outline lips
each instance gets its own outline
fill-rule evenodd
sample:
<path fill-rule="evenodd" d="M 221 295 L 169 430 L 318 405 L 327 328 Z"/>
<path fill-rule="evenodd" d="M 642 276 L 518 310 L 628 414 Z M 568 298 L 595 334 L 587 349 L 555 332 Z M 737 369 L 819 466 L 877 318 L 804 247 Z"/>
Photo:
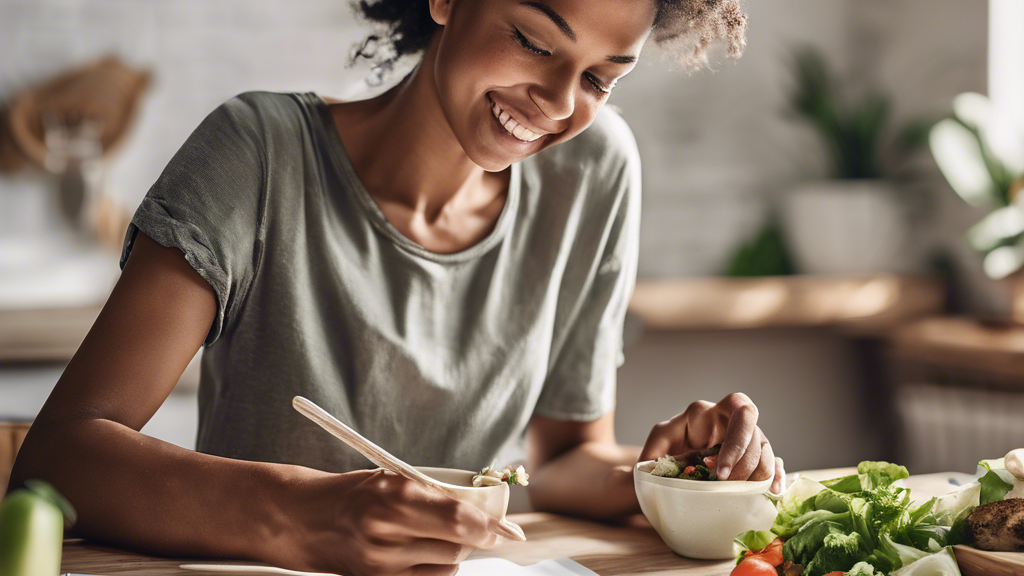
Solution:
<path fill-rule="evenodd" d="M 524 123 L 523 119 L 511 113 L 498 104 L 492 99 L 490 99 L 492 113 L 498 121 L 505 129 L 511 135 L 522 142 L 527 143 L 533 142 L 541 137 L 550 133 L 534 128 L 527 127 Z"/>

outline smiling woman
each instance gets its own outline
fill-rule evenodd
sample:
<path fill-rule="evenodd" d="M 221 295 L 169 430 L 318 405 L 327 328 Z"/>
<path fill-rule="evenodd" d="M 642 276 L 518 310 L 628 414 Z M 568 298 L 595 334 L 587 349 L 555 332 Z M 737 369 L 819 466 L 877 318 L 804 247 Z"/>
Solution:
<path fill-rule="evenodd" d="M 719 39 L 726 40 L 729 55 L 737 59 L 744 49 L 747 18 L 738 0 L 647 0 L 645 4 L 654 6 L 655 16 L 651 27 L 655 42 L 678 51 L 678 60 L 688 67 L 697 67 L 707 62 L 707 49 Z M 364 40 L 354 54 L 354 58 L 367 58 L 375 61 L 381 74 L 391 70 L 399 58 L 425 50 L 437 28 L 425 2 L 410 2 L 406 0 L 358 0 L 359 9 L 368 20 L 385 25 L 388 30 L 385 36 L 372 35 Z M 575 33 L 558 11 L 551 6 L 579 4 L 588 11 L 594 8 L 588 3 L 547 1 L 535 2 L 508 0 L 512 4 L 517 3 L 543 13 L 572 40 L 576 38 Z M 617 22 L 615 17 L 635 10 L 635 4 L 618 2 L 617 12 L 605 23 Z M 392 50 L 382 57 L 376 48 L 382 40 L 388 42 Z M 514 37 L 528 49 L 534 49 L 518 32 Z M 629 56 L 628 64 L 636 58 Z"/>
<path fill-rule="evenodd" d="M 622 325 L 635 278 L 639 247 L 640 161 L 634 137 L 622 117 L 602 108 L 614 84 L 632 69 L 646 40 L 690 42 L 681 57 L 687 63 L 701 62 L 711 41 L 726 39 L 734 56 L 742 49 L 745 18 L 734 0 L 672 2 L 665 0 L 386 0 L 361 6 L 368 18 L 389 24 L 395 54 L 424 53 L 416 68 L 385 93 L 365 101 L 339 102 L 308 93 L 246 92 L 221 104 L 200 124 L 156 180 L 132 219 L 122 253 L 123 274 L 99 317 L 30 430 L 11 475 L 13 489 L 30 477 L 49 480 L 79 513 L 77 534 L 170 555 L 254 558 L 288 568 L 350 574 L 453 574 L 468 553 L 520 532 L 475 507 L 377 469 L 323 437 L 289 409 L 293 396 L 307 397 L 389 452 L 415 465 L 473 470 L 528 458 L 530 500 L 536 509 L 617 520 L 640 511 L 631 473 L 634 462 L 719 445 L 717 479 L 769 481 L 781 488 L 783 468 L 757 424 L 757 409 L 746 395 L 730 394 L 717 404 L 696 401 L 674 418 L 654 426 L 645 447 L 620 446 L 613 433 L 616 369 L 623 362 Z M 201 344 L 203 352 L 197 451 L 183 450 L 140 434 Z"/>

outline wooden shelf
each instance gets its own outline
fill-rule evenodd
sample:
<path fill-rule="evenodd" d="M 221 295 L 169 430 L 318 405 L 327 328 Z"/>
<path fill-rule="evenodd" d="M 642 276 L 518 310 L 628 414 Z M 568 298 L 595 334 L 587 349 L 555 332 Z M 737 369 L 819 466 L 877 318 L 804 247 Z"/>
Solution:
<path fill-rule="evenodd" d="M 648 328 L 660 330 L 736 329 L 836 326 L 857 333 L 878 334 L 910 319 L 936 314 L 941 310 L 943 294 L 940 282 L 934 278 L 884 275 L 858 278 L 802 276 L 754 278 L 696 278 L 661 280 L 638 280 L 629 309 L 641 318 Z M 66 360 L 71 358 L 99 314 L 102 303 L 89 307 L 16 310 L 0 310 L 0 362 Z"/>
<path fill-rule="evenodd" d="M 944 300 L 942 284 L 937 278 L 922 276 L 877 275 L 861 277 L 793 276 L 750 278 L 699 278 L 638 280 L 629 309 L 641 318 L 648 328 L 661 330 L 742 329 L 789 327 L 835 327 L 867 335 L 880 334 L 910 319 L 940 313 Z"/>
<path fill-rule="evenodd" d="M 926 364 L 1018 378 L 1024 378 L 1024 326 L 1009 323 L 1001 324 L 968 317 L 934 317 L 919 320 L 902 327 L 892 334 L 890 350 L 894 357 Z"/>
<path fill-rule="evenodd" d="M 0 362 L 49 361 L 67 361 L 73 356 L 99 314 L 103 303 L 99 303 L 94 306 L 86 307 L 13 310 L 0 310 Z"/>

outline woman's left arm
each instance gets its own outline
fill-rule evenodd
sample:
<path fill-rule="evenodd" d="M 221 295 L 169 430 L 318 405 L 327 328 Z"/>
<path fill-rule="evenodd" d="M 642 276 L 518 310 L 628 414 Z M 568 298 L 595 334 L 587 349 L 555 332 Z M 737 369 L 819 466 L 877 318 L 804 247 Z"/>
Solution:
<path fill-rule="evenodd" d="M 781 493 L 785 476 L 782 459 L 775 457 L 770 444 L 757 425 L 758 409 L 746 395 L 734 392 L 716 404 L 701 401 L 692 403 L 684 412 L 669 420 L 654 426 L 643 448 L 618 444 L 614 432 L 614 412 L 590 422 L 563 421 L 534 416 L 529 425 L 527 439 L 530 482 L 528 489 L 532 505 L 536 510 L 569 514 L 596 519 L 609 520 L 621 519 L 640 512 L 634 489 L 632 469 L 635 462 L 722 444 L 718 462 L 719 477 L 733 480 L 760 480 L 774 476 L 771 492 Z"/>

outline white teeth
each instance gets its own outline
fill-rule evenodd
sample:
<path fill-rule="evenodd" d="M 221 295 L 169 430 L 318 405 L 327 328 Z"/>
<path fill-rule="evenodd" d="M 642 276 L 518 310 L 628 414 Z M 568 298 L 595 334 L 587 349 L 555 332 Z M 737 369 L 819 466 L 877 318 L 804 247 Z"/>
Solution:
<path fill-rule="evenodd" d="M 535 133 L 521 125 L 507 112 L 501 109 L 497 104 L 492 101 L 492 111 L 495 116 L 507 131 L 516 138 L 525 142 L 532 142 L 540 138 L 543 135 Z"/>

